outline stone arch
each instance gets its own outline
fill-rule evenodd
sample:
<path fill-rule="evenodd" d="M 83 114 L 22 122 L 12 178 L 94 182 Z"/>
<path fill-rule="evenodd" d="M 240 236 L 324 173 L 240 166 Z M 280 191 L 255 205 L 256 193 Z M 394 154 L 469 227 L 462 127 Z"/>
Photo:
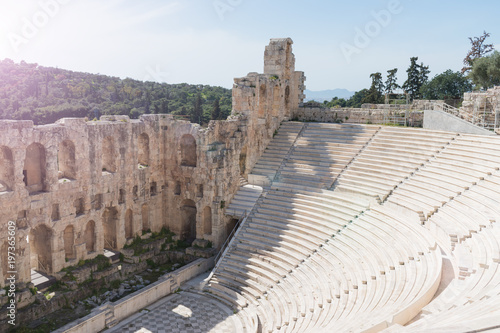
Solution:
<path fill-rule="evenodd" d="M 95 223 L 92 219 L 87 223 L 85 231 L 85 237 L 86 249 L 88 253 L 95 252 Z"/>
<path fill-rule="evenodd" d="M 129 209 L 126 211 L 125 218 L 125 237 L 126 239 L 130 239 L 134 237 L 133 215 L 133 213 L 131 209 Z"/>
<path fill-rule="evenodd" d="M 149 208 L 147 204 L 143 204 L 141 207 L 142 225 L 142 230 L 145 231 L 149 230 L 151 227 L 150 228 L 149 215 Z"/>
<path fill-rule="evenodd" d="M 181 165 L 184 166 L 197 167 L 197 147 L 195 138 L 191 134 L 186 134 L 181 137 L 180 143 L 181 157 Z"/>
<path fill-rule="evenodd" d="M 11 149 L 5 146 L 0 146 L 0 192 L 12 190 L 14 185 L 14 164 L 13 155 Z"/>
<path fill-rule="evenodd" d="M 30 257 L 31 267 L 36 270 L 44 272 L 49 274 L 52 273 L 52 237 L 53 233 L 51 229 L 45 225 L 42 224 L 30 230 L 29 238 L 30 250 Z"/>
<path fill-rule="evenodd" d="M 117 234 L 118 212 L 115 207 L 107 207 L 104 212 L 102 218 L 103 227 L 104 241 L 104 248 L 113 250 L 117 249 Z"/>
<path fill-rule="evenodd" d="M 72 225 L 68 225 L 64 230 L 63 235 L 64 248 L 65 254 L 65 258 L 68 259 L 73 259 L 76 257 L 74 249 L 74 228 Z"/>
<path fill-rule="evenodd" d="M 105 171 L 113 173 L 117 171 L 116 162 L 117 157 L 115 144 L 113 138 L 108 136 L 108 137 L 104 138 L 103 142 L 102 143 L 102 171 Z"/>
<path fill-rule="evenodd" d="M 59 170 L 58 177 L 60 179 L 64 178 L 71 179 L 76 179 L 76 166 L 75 151 L 75 147 L 74 143 L 70 140 L 64 140 L 59 144 L 58 157 L 58 166 Z"/>
<path fill-rule="evenodd" d="M 212 211 L 210 206 L 206 206 L 203 211 L 202 217 L 203 223 L 203 234 L 210 235 L 212 234 Z"/>
<path fill-rule="evenodd" d="M 188 242 L 192 242 L 196 237 L 196 223 L 197 211 L 195 202 L 191 200 L 187 199 L 182 202 L 181 209 L 181 229 L 180 238 Z"/>
<path fill-rule="evenodd" d="M 46 157 L 45 148 L 39 143 L 33 143 L 27 147 L 26 152 L 26 156 L 23 169 L 24 181 L 29 193 L 37 192 L 46 190 L 46 186 L 45 182 L 46 178 Z"/>
<path fill-rule="evenodd" d="M 149 163 L 150 156 L 149 137 L 146 133 L 142 133 L 138 138 L 138 164 L 142 166 L 149 166 L 150 162 Z"/>

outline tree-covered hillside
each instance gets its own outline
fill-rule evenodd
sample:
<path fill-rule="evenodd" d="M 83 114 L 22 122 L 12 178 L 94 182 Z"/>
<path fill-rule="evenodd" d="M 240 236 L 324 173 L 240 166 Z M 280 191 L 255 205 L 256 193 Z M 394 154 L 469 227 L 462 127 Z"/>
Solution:
<path fill-rule="evenodd" d="M 215 100 L 219 100 L 220 112 L 219 119 L 225 119 L 230 113 L 232 105 L 231 90 L 207 85 L 173 84 L 146 82 L 130 79 L 122 79 L 105 75 L 77 72 L 56 68 L 40 66 L 23 62 L 17 64 L 8 58 L 0 62 L 0 119 L 31 119 L 37 124 L 52 123 L 63 117 L 88 117 L 92 119 L 97 116 L 114 114 L 128 115 L 132 118 L 137 118 L 142 114 L 169 113 L 176 115 L 185 115 L 193 119 L 194 107 L 197 95 L 200 94 L 203 113 L 202 122 L 207 123 L 216 113 L 212 112 L 215 104 Z M 195 121 L 199 122 L 198 116 Z"/>

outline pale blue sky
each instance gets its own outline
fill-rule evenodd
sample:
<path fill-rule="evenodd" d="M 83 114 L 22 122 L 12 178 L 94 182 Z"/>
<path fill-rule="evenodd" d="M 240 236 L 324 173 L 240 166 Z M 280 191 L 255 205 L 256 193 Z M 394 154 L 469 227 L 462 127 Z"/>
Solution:
<path fill-rule="evenodd" d="M 253 71 L 262 72 L 264 48 L 272 37 L 291 37 L 294 41 L 294 52 L 296 56 L 296 69 L 304 71 L 307 77 L 306 86 L 312 90 L 344 88 L 354 91 L 369 87 L 371 73 L 379 71 L 385 75 L 387 70 L 397 67 L 400 84 L 404 81 L 410 56 L 418 56 L 419 60 L 430 66 L 432 76 L 448 69 L 460 70 L 464 56 L 469 48 L 468 37 L 481 35 L 484 29 L 492 34 L 490 42 L 500 46 L 500 26 L 498 22 L 499 1 L 438 1 L 395 0 L 381 1 L 229 0 L 186 0 L 180 1 L 138 0 L 22 0 L 0 0 L 0 59 L 7 58 L 80 71 L 172 83 L 188 82 L 232 87 L 233 77 L 239 77 Z"/>

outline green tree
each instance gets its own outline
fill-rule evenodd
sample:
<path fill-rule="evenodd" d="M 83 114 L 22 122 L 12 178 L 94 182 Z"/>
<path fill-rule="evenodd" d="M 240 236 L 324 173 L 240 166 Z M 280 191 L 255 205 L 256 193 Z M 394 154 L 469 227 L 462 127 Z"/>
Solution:
<path fill-rule="evenodd" d="M 460 72 L 454 72 L 451 70 L 446 71 L 437 75 L 431 80 L 422 86 L 420 91 L 424 99 L 442 100 L 448 98 L 461 98 L 465 92 L 468 92 L 472 90 L 472 82 Z"/>
<path fill-rule="evenodd" d="M 199 93 L 197 93 L 195 100 L 193 109 L 191 115 L 191 122 L 200 124 L 201 126 L 202 122 L 202 114 L 203 116 L 202 101 L 201 94 Z"/>
<path fill-rule="evenodd" d="M 371 80 L 372 78 L 372 83 L 367 95 L 363 98 L 362 103 L 366 103 L 379 104 L 384 102 L 383 93 L 384 89 L 384 85 L 382 81 L 382 74 L 379 72 L 376 73 L 372 73 L 370 76 Z"/>
<path fill-rule="evenodd" d="M 498 51 L 494 51 L 494 53 L 488 56 L 480 58 L 475 60 L 470 73 L 469 76 L 472 80 L 476 86 L 486 89 L 490 88 L 494 86 L 500 85 L 500 54 Z"/>
<path fill-rule="evenodd" d="M 410 65 L 408 69 L 407 68 L 408 77 L 402 87 L 410 96 L 412 100 L 417 99 L 421 97 L 420 90 L 423 85 L 428 81 L 428 75 L 430 72 L 428 66 L 424 66 L 423 63 L 417 65 L 418 57 L 410 57 Z"/>
<path fill-rule="evenodd" d="M 396 68 L 393 69 L 388 71 L 387 79 L 385 85 L 385 93 L 390 94 L 391 94 L 397 89 L 401 87 L 397 84 L 397 78 L 396 76 L 398 69 Z"/>
<path fill-rule="evenodd" d="M 479 59 L 483 57 L 494 50 L 493 44 L 485 44 L 486 39 L 491 35 L 485 31 L 484 31 L 482 36 L 478 37 L 469 37 L 470 43 L 471 43 L 471 47 L 463 61 L 464 66 L 462 69 L 462 73 L 466 73 L 471 71 L 475 60 Z"/>
<path fill-rule="evenodd" d="M 355 108 L 360 108 L 362 104 L 363 99 L 368 95 L 369 90 L 367 89 L 363 89 L 359 91 L 354 93 L 354 95 L 347 101 L 346 106 L 346 107 Z"/>
<path fill-rule="evenodd" d="M 219 120 L 221 115 L 220 114 L 221 112 L 220 107 L 220 103 L 218 98 L 216 98 L 214 102 L 213 107 L 211 114 L 211 120 Z"/>

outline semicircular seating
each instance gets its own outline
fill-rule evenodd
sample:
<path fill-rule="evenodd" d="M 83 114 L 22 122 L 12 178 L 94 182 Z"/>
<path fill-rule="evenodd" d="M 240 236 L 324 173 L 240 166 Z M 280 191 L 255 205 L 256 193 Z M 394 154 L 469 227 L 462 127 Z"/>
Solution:
<path fill-rule="evenodd" d="M 247 318 L 257 318 L 245 327 L 246 332 L 340 332 L 363 331 L 409 332 L 481 330 L 500 326 L 500 228 L 497 223 L 500 219 L 500 138 L 424 130 L 373 126 L 306 123 L 302 125 L 283 125 L 283 135 L 270 145 L 282 151 L 267 174 L 275 180 L 263 192 L 214 272 L 207 288 L 213 297 L 230 304 Z"/>

